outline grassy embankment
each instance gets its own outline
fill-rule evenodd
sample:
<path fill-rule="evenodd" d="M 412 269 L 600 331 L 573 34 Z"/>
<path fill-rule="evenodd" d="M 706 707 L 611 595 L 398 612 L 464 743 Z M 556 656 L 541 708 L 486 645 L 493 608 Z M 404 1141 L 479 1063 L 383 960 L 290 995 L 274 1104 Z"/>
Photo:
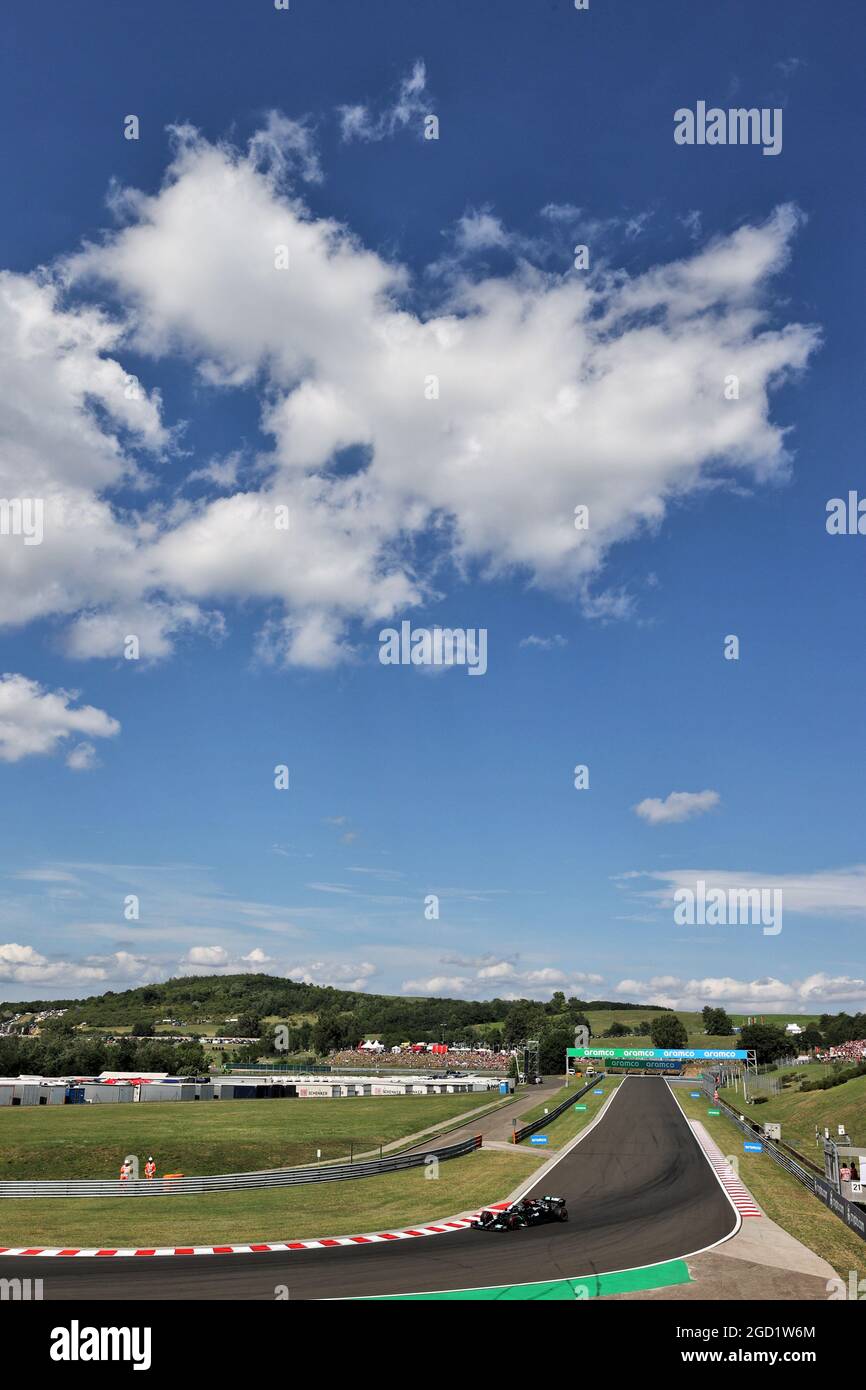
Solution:
<path fill-rule="evenodd" d="M 815 1144 L 815 1129 L 829 1128 L 834 1137 L 837 1132 L 837 1125 L 844 1124 L 853 1144 L 866 1145 L 866 1076 L 862 1076 L 830 1089 L 802 1092 L 795 1087 L 767 1097 L 766 1103 L 744 1106 L 742 1097 L 732 1089 L 723 1089 L 720 1093 L 725 1101 L 755 1123 L 774 1121 L 782 1124 L 782 1139 L 823 1167 L 823 1150 Z M 823 1069 L 810 1067 L 801 1069 L 811 1079 L 818 1079 Z"/>
<path fill-rule="evenodd" d="M 743 1149 L 744 1136 L 735 1124 L 724 1116 L 714 1117 L 706 1114 L 712 1103 L 705 1097 L 693 1101 L 685 1088 L 675 1087 L 676 1098 L 689 1118 L 700 1120 L 724 1154 L 736 1157 L 740 1177 L 769 1217 L 824 1259 L 847 1281 L 849 1270 L 862 1270 L 865 1244 L 817 1199 L 766 1155 L 745 1153 Z M 770 1103 L 757 1107 L 746 1107 L 750 1119 L 772 1119 Z M 827 1099 L 833 1092 L 808 1093 Z M 787 1137 L 784 1119 L 782 1137 Z"/>

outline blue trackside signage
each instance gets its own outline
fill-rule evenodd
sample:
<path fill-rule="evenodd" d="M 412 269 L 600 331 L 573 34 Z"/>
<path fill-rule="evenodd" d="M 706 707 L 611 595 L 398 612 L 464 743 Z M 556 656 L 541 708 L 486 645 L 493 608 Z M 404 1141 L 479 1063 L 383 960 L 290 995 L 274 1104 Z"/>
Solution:
<path fill-rule="evenodd" d="M 747 1141 L 743 1143 L 744 1152 L 753 1153 L 759 1153 L 763 1152 L 763 1145 L 758 1142 L 751 1142 Z"/>
<path fill-rule="evenodd" d="M 537 1145 L 548 1145 L 548 1136 L 544 1135 L 533 1135 L 529 1138 L 531 1143 Z"/>

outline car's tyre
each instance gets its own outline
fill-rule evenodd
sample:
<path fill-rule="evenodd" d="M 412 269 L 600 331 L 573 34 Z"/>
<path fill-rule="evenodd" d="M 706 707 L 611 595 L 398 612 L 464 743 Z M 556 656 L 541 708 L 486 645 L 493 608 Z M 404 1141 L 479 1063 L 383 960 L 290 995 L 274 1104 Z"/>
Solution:
<path fill-rule="evenodd" d="M 559 1214 L 559 1220 L 562 1222 L 567 1222 L 569 1218 L 567 1210 L 563 1209 Z"/>

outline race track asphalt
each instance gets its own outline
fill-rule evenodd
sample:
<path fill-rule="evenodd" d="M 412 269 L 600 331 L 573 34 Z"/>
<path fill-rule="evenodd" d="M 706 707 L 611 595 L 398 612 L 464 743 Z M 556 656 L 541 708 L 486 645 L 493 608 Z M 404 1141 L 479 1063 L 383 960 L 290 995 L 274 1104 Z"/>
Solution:
<path fill-rule="evenodd" d="M 274 1299 L 276 1285 L 287 1286 L 290 1299 L 354 1298 L 389 1293 L 428 1292 L 591 1275 L 655 1263 L 694 1253 L 725 1238 L 737 1227 L 736 1217 L 663 1078 L 629 1077 L 621 1084 L 602 1120 L 534 1190 L 567 1197 L 570 1222 L 499 1234 L 471 1230 L 398 1242 L 282 1253 L 107 1259 L 92 1258 L 0 1259 L 0 1277 L 43 1276 L 47 1300 L 151 1300 Z"/>

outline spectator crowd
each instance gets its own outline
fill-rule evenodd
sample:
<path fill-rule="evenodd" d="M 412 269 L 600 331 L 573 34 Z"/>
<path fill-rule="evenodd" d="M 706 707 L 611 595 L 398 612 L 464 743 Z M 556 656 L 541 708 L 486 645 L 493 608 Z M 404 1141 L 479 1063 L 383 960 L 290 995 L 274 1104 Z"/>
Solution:
<path fill-rule="evenodd" d="M 508 1069 L 512 1056 L 511 1052 L 467 1048 L 463 1050 L 434 1053 L 429 1051 L 415 1052 L 404 1050 L 393 1052 L 387 1049 L 377 1053 L 352 1049 L 341 1050 L 330 1055 L 328 1061 L 331 1066 L 351 1066 L 357 1068 L 360 1064 L 392 1068 L 437 1071 L 488 1071 L 502 1073 Z"/>
<path fill-rule="evenodd" d="M 824 1061 L 841 1060 L 856 1062 L 866 1060 L 866 1039 L 860 1039 L 846 1042 L 818 1051 L 819 1058 Z"/>

